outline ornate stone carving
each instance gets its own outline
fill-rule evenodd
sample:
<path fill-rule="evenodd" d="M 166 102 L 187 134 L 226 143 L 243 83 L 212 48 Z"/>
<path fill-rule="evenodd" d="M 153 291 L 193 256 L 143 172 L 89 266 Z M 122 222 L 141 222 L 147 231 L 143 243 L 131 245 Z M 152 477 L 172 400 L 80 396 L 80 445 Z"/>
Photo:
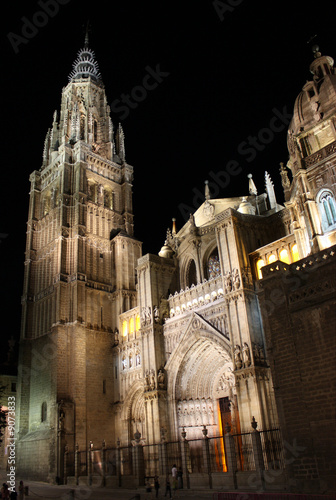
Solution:
<path fill-rule="evenodd" d="M 213 205 L 208 201 L 207 200 L 204 204 L 203 211 L 203 215 L 209 220 L 213 218 L 215 209 Z"/>
<path fill-rule="evenodd" d="M 225 293 L 228 293 L 232 291 L 232 279 L 231 274 L 232 273 L 228 272 L 224 275 L 224 281 Z"/>
<path fill-rule="evenodd" d="M 148 325 L 152 323 L 152 311 L 150 306 L 146 306 L 148 307 L 142 307 L 141 314 L 141 323 L 143 326 Z"/>
<path fill-rule="evenodd" d="M 156 386 L 155 379 L 155 377 L 154 370 L 151 370 L 149 378 L 149 384 L 150 390 L 154 390 Z"/>
<path fill-rule="evenodd" d="M 235 290 L 239 289 L 241 284 L 240 279 L 239 273 L 238 269 L 234 269 L 232 275 L 232 285 Z"/>

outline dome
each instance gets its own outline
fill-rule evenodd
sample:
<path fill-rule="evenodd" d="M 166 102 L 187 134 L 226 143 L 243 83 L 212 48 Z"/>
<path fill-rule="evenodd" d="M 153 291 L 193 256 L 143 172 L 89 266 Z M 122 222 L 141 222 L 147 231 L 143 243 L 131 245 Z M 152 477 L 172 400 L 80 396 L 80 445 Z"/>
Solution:
<path fill-rule="evenodd" d="M 314 60 L 310 66 L 310 70 L 313 75 L 313 81 L 307 81 L 303 87 L 295 102 L 293 116 L 289 128 L 290 135 L 296 136 L 311 129 L 317 125 L 320 121 L 324 120 L 336 111 L 336 76 L 334 67 L 334 62 L 332 58 L 328 56 L 321 56 L 321 53 L 316 50 Z"/>
<path fill-rule="evenodd" d="M 174 251 L 168 244 L 166 240 L 165 243 L 158 254 L 161 257 L 168 258 L 172 258 L 173 254 L 174 256 Z"/>
<path fill-rule="evenodd" d="M 247 197 L 242 197 L 242 200 L 239 206 L 238 211 L 239 212 L 245 214 L 255 215 L 255 206 L 254 208 L 250 202 L 249 202 Z"/>

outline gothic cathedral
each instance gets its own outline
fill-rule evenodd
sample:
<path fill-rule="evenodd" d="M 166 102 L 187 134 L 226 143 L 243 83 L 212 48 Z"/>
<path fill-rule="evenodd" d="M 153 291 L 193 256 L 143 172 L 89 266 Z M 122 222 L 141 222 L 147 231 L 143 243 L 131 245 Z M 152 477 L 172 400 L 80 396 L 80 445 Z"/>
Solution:
<path fill-rule="evenodd" d="M 142 255 L 141 243 L 133 236 L 132 186 L 133 167 L 126 162 L 123 128 L 114 128 L 95 55 L 86 41 L 75 62 L 67 86 L 63 89 L 60 110 L 54 113 L 53 122 L 46 135 L 41 169 L 32 172 L 26 246 L 19 367 L 18 454 L 20 471 L 27 477 L 52 481 L 63 475 L 63 453 L 87 449 L 89 443 L 129 446 L 137 432 L 145 443 L 177 442 L 185 431 L 189 439 L 199 439 L 206 427 L 209 437 L 224 435 L 226 426 L 236 434 L 250 431 L 252 417 L 257 421 L 259 430 L 282 427 L 283 412 L 279 410 L 265 333 L 268 329 L 267 316 L 276 297 L 260 301 L 263 278 L 277 265 L 285 270 L 306 258 L 335 245 L 336 230 L 335 179 L 336 151 L 336 77 L 331 57 L 321 55 L 317 48 L 310 69 L 314 78 L 305 84 L 296 101 L 288 133 L 289 162 L 280 169 L 285 202 L 283 207 L 277 202 L 271 177 L 265 172 L 265 193 L 259 194 L 250 175 L 244 196 L 212 200 L 207 183 L 205 187 L 205 200 L 179 231 L 173 222 L 159 255 Z"/>

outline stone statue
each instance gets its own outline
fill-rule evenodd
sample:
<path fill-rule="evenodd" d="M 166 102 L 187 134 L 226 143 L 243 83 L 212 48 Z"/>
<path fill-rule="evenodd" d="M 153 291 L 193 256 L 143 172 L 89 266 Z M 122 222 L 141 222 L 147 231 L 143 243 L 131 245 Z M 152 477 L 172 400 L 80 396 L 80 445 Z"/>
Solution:
<path fill-rule="evenodd" d="M 161 389 L 165 389 L 165 373 L 163 369 L 161 367 L 158 372 L 158 388 Z"/>
<path fill-rule="evenodd" d="M 150 390 L 154 390 L 155 388 L 155 377 L 154 372 L 152 369 L 150 376 Z"/>
<path fill-rule="evenodd" d="M 241 349 L 239 345 L 236 345 L 235 349 L 234 354 L 235 365 L 236 369 L 240 369 L 242 366 Z"/>
<path fill-rule="evenodd" d="M 226 293 L 228 293 L 232 291 L 232 282 L 231 273 L 229 272 L 227 272 L 224 277 L 225 294 Z"/>
<path fill-rule="evenodd" d="M 147 370 L 145 375 L 144 384 L 144 390 L 145 392 L 149 390 L 150 389 L 150 385 L 149 376 L 148 370 Z"/>
<path fill-rule="evenodd" d="M 145 324 L 151 324 L 152 320 L 152 315 L 151 308 L 152 307 L 148 306 L 145 312 L 145 315 L 146 319 Z"/>
<path fill-rule="evenodd" d="M 233 274 L 233 280 L 232 278 L 233 284 L 233 288 L 236 290 L 240 288 L 240 280 L 239 273 L 238 269 L 234 269 Z"/>
<path fill-rule="evenodd" d="M 154 306 L 154 319 L 155 323 L 158 323 L 159 321 L 159 308 L 156 306 Z"/>
<path fill-rule="evenodd" d="M 243 355 L 244 365 L 245 367 L 249 367 L 251 364 L 251 356 L 249 347 L 247 343 L 245 342 L 243 346 Z"/>

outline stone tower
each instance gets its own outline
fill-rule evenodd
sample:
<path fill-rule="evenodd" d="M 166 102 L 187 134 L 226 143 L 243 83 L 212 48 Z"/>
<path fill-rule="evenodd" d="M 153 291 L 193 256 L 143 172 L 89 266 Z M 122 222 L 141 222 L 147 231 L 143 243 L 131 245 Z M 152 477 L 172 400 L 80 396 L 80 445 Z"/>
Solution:
<path fill-rule="evenodd" d="M 90 441 L 101 443 L 103 439 L 108 440 L 115 434 L 109 406 L 113 398 L 113 377 L 110 359 L 118 325 L 118 315 L 136 306 L 136 263 L 141 254 L 141 243 L 133 238 L 132 182 L 134 169 L 125 160 L 124 134 L 121 126 L 114 130 L 98 65 L 86 37 L 84 47 L 79 52 L 67 85 L 62 92 L 60 113 L 55 111 L 52 126 L 47 133 L 44 145 L 42 166 L 30 175 L 31 184 L 25 260 L 18 398 L 19 409 L 17 417 L 18 435 L 18 467 L 23 475 L 29 470 L 29 476 L 52 480 L 62 475 L 62 457 L 65 443 L 71 453 L 78 444 L 80 450 L 85 450 Z"/>

